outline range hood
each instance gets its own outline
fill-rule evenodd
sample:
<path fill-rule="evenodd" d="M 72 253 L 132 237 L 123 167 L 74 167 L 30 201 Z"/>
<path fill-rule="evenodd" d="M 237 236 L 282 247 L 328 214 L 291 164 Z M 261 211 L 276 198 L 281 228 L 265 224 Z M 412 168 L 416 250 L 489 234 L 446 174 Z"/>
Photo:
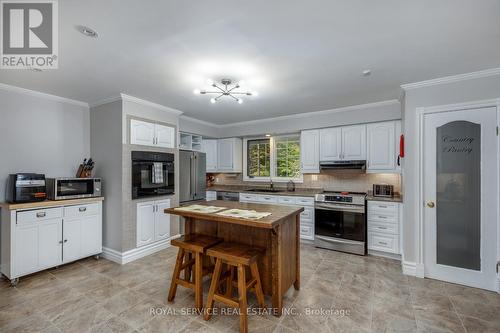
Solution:
<path fill-rule="evenodd" d="M 341 160 L 337 161 L 321 161 L 320 164 L 320 169 L 323 170 L 341 170 L 345 169 L 356 170 L 366 170 L 366 160 Z"/>

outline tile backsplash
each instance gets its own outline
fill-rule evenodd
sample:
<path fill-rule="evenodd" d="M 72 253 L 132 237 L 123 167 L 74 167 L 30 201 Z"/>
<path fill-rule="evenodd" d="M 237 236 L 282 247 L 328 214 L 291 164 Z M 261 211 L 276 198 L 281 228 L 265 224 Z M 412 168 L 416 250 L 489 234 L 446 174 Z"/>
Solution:
<path fill-rule="evenodd" d="M 308 174 L 304 175 L 303 183 L 296 183 L 296 188 L 319 188 L 329 190 L 359 192 L 365 192 L 372 189 L 372 184 L 389 184 L 394 186 L 394 192 L 401 192 L 401 175 L 388 173 L 384 174 L 364 173 L 357 171 L 342 170 L 344 171 L 336 171 L 324 172 L 320 174 Z M 243 181 L 242 174 L 217 174 L 213 174 L 216 180 L 214 185 L 234 185 L 257 186 L 265 185 L 265 182 L 259 182 Z M 286 183 L 282 183 L 274 182 L 277 187 L 286 186 Z"/>

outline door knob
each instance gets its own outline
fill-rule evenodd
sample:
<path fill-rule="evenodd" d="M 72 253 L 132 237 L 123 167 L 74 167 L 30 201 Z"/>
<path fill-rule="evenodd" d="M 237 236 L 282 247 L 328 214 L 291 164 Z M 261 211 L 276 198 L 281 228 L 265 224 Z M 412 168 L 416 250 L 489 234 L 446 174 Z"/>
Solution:
<path fill-rule="evenodd" d="M 435 203 L 431 201 L 430 200 L 427 204 L 428 207 L 430 208 L 434 208 L 435 207 Z"/>

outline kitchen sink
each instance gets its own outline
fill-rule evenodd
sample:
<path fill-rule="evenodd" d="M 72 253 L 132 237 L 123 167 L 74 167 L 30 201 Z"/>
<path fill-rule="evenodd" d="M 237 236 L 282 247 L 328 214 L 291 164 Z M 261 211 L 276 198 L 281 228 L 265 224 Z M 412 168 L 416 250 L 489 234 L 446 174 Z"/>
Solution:
<path fill-rule="evenodd" d="M 285 192 L 285 190 L 277 189 L 263 188 L 265 189 L 256 188 L 252 188 L 254 189 L 249 189 L 245 191 L 252 192 L 261 192 L 272 193 Z"/>

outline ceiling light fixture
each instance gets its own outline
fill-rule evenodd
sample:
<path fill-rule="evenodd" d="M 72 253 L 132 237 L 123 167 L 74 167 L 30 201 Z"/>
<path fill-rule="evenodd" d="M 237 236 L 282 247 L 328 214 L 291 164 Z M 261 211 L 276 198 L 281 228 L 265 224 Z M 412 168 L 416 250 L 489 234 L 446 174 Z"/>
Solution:
<path fill-rule="evenodd" d="M 258 92 L 254 91 L 253 92 L 247 91 L 237 91 L 237 89 L 241 87 L 243 81 L 238 82 L 240 83 L 233 84 L 231 79 L 221 79 L 220 85 L 216 83 L 212 80 L 207 80 L 208 84 L 216 90 L 212 91 L 196 89 L 192 92 L 197 95 L 214 94 L 219 95 L 209 100 L 213 104 L 219 101 L 222 97 L 227 96 L 233 99 L 240 104 L 243 104 L 243 99 L 235 96 L 236 95 L 258 96 Z"/>
<path fill-rule="evenodd" d="M 371 70 L 367 69 L 368 70 L 364 70 L 362 73 L 362 75 L 366 77 L 371 75 Z"/>
<path fill-rule="evenodd" d="M 98 33 L 94 30 L 88 27 L 84 26 L 77 26 L 77 30 L 87 37 L 96 38 L 98 37 Z"/>

